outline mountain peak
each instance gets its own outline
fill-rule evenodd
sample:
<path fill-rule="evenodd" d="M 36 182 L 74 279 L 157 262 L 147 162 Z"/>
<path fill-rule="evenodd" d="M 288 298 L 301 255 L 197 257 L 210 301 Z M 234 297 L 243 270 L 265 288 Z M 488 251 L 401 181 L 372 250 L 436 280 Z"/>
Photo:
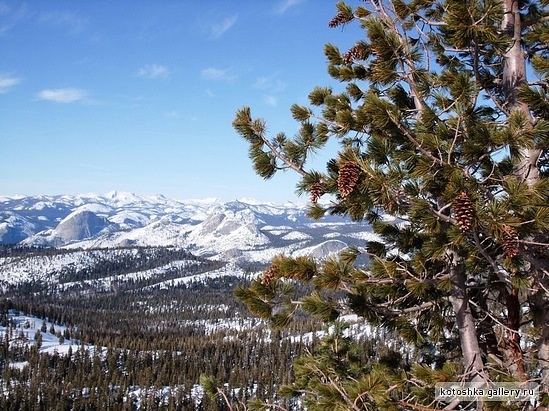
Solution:
<path fill-rule="evenodd" d="M 324 253 L 332 253 L 347 245 L 362 245 L 365 233 L 370 232 L 365 223 L 353 223 L 338 216 L 329 216 L 320 224 L 308 218 L 306 207 L 289 203 L 282 205 L 263 203 L 249 198 L 225 203 L 218 199 L 186 200 L 173 200 L 160 195 L 142 196 L 127 192 L 112 191 L 104 195 L 80 195 L 34 196 L 15 198 L 0 203 L 0 243 L 22 242 L 28 245 L 80 248 L 115 248 L 129 245 L 149 247 L 166 246 L 183 248 L 197 254 L 219 258 L 237 258 L 242 260 L 267 262 L 276 254 L 291 254 L 307 249 L 316 257 Z M 327 240 L 339 240 L 324 244 Z"/>

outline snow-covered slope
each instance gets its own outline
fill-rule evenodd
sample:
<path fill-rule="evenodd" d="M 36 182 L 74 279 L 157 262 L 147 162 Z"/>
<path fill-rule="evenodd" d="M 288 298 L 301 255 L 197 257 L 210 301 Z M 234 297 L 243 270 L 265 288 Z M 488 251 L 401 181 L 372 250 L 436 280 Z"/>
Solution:
<path fill-rule="evenodd" d="M 210 256 L 222 259 L 266 262 L 275 255 L 281 253 L 290 254 L 308 249 L 316 257 L 341 250 L 346 244 L 362 245 L 364 234 L 370 231 L 366 224 L 352 223 L 337 217 L 329 217 L 320 224 L 307 218 L 305 207 L 291 203 L 280 205 L 259 203 L 250 199 L 224 203 L 216 199 L 179 201 L 160 196 L 141 196 L 130 193 L 112 191 L 104 195 L 89 194 L 73 195 L 10 197 L 0 197 L 0 243 L 9 244 L 13 243 L 79 249 L 111 248 L 141 246 L 171 246 L 186 249 L 198 255 Z"/>

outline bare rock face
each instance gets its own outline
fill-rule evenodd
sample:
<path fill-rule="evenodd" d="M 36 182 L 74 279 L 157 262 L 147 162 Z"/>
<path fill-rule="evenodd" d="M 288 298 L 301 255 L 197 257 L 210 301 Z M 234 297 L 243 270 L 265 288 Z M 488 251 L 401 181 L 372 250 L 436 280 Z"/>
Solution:
<path fill-rule="evenodd" d="M 269 263 L 275 255 L 283 254 L 290 256 L 305 255 L 320 259 L 335 255 L 349 245 L 357 246 L 371 240 L 380 241 L 365 223 L 353 223 L 340 216 L 327 216 L 320 221 L 311 220 L 307 216 L 307 207 L 290 203 L 279 205 L 248 200 L 224 202 L 215 199 L 197 200 L 174 200 L 159 196 L 138 196 L 134 194 L 113 192 L 105 195 L 87 194 L 47 196 L 0 197 L 0 245 L 16 243 L 25 246 L 60 247 L 68 249 L 110 249 L 122 247 L 176 247 L 187 250 L 196 255 L 231 261 Z"/>
<path fill-rule="evenodd" d="M 94 213 L 90 211 L 78 211 L 71 214 L 61 221 L 55 229 L 56 236 L 65 244 L 74 241 L 78 241 L 95 236 L 96 235 L 110 224 L 108 220 L 102 217 L 98 216 Z"/>
<path fill-rule="evenodd" d="M 21 241 L 34 233 L 32 231 L 36 229 L 34 224 L 27 219 L 8 212 L 3 215 L 0 214 L 0 244 L 15 244 Z"/>
<path fill-rule="evenodd" d="M 347 244 L 342 241 L 338 240 L 328 240 L 310 249 L 308 255 L 314 258 L 324 258 L 327 256 L 334 256 L 338 254 L 347 247 Z"/>

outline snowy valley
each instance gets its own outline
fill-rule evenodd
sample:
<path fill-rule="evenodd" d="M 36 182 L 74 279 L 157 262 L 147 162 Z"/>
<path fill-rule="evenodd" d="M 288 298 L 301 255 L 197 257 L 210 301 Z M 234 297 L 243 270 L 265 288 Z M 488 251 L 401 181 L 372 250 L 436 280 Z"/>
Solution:
<path fill-rule="evenodd" d="M 320 323 L 304 316 L 285 331 L 271 329 L 253 316 L 233 295 L 236 286 L 246 284 L 261 273 L 275 254 L 306 255 L 319 259 L 333 256 L 349 245 L 361 246 L 374 237 L 365 223 L 350 223 L 341 217 L 329 216 L 319 222 L 308 219 L 306 207 L 293 204 L 275 205 L 246 200 L 225 203 L 215 200 L 176 201 L 161 196 L 145 197 L 127 193 L 112 192 L 105 195 L 44 196 L 0 198 L 0 296 L 2 320 L 0 337 L 5 348 L 0 363 L 5 382 L 0 388 L 0 408 L 36 395 L 47 409 L 62 399 L 72 409 L 159 409 L 211 410 L 213 406 L 199 386 L 200 375 L 212 375 L 236 399 L 255 397 L 267 399 L 275 397 L 277 388 L 291 379 L 291 360 L 302 353 L 323 334 Z M 356 324 L 351 329 L 358 335 L 364 334 L 364 328 Z M 300 410 L 299 404 L 289 404 L 290 409 Z M 36 333 L 43 323 L 48 331 Z"/>

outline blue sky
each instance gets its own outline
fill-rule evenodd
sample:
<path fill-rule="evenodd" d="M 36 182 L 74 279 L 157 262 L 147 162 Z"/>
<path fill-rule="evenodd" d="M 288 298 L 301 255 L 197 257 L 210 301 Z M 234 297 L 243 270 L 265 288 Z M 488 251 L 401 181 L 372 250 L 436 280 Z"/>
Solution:
<path fill-rule="evenodd" d="M 0 195 L 100 193 L 116 190 L 145 195 L 161 194 L 177 199 L 216 197 L 226 201 L 247 197 L 276 202 L 295 201 L 296 176 L 287 171 L 266 182 L 253 173 L 247 154 L 247 146 L 234 131 L 231 125 L 236 109 L 250 105 L 253 114 L 267 120 L 270 131 L 294 134 L 299 126 L 291 118 L 289 108 L 292 103 L 306 104 L 308 94 L 315 85 L 335 85 L 327 73 L 323 45 L 329 42 L 348 48 L 356 38 L 351 28 L 328 29 L 327 24 L 336 12 L 335 1 L 323 0 L 224 0 L 199 1 L 181 0 L 53 1 L 0 1 Z"/>

